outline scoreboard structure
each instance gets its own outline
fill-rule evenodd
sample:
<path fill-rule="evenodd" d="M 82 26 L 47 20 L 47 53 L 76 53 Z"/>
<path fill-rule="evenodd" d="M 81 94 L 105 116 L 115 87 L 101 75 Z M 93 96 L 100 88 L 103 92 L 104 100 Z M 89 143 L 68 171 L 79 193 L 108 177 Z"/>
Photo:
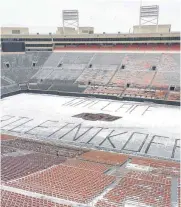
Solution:
<path fill-rule="evenodd" d="M 10 41 L 5 41 L 7 42 L 2 42 L 1 44 L 1 48 L 3 52 L 24 52 L 25 50 L 25 42 L 21 42 L 20 40 L 20 42 Z"/>
<path fill-rule="evenodd" d="M 64 34 L 65 32 L 65 28 L 67 27 L 71 27 L 75 28 L 75 29 L 79 35 L 79 14 L 78 10 L 63 10 L 62 13 L 63 28 Z"/>
<path fill-rule="evenodd" d="M 150 6 L 140 6 L 140 10 L 139 25 L 140 29 L 142 25 L 156 25 L 158 29 L 159 12 L 159 6 L 157 5 L 152 5 Z"/>

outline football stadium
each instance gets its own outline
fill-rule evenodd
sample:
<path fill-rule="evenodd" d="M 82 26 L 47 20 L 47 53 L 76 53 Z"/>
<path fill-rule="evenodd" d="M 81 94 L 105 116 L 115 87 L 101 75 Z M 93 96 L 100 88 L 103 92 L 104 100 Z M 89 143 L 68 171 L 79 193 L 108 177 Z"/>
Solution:
<path fill-rule="evenodd" d="M 62 10 L 63 25 L 55 33 L 43 34 L 34 34 L 30 32 L 28 27 L 1 27 L 1 159 L 1 207 L 8 207 L 167 207 L 181 207 L 180 196 L 180 32 L 174 32 L 169 24 L 159 24 L 159 5 L 140 5 L 140 21 L 138 25 L 133 26 L 133 32 L 112 34 L 104 33 L 95 33 L 93 27 L 79 27 L 79 10 Z M 143 19 L 147 24 L 142 23 Z"/>

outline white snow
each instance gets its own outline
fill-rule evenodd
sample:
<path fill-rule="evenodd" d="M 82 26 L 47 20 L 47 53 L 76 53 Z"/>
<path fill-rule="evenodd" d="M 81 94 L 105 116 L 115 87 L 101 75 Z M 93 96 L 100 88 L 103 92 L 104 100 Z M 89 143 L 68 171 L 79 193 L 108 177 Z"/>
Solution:
<path fill-rule="evenodd" d="M 153 143 L 150 147 L 147 153 L 148 155 L 165 157 L 179 159 L 179 151 L 176 147 L 174 158 L 172 154 L 176 139 L 180 139 L 180 112 L 179 107 L 146 103 L 119 101 L 106 100 L 91 98 L 67 97 L 49 95 L 27 94 L 20 94 L 14 96 L 8 97 L 1 100 L 1 106 L 2 110 L 1 119 L 2 120 L 1 127 L 3 132 L 24 134 L 32 134 L 38 137 L 43 137 L 47 139 L 56 139 L 58 141 L 72 142 L 73 141 L 84 143 L 88 142 L 91 138 L 93 139 L 89 142 L 94 146 L 100 146 L 106 148 L 114 148 L 108 140 L 102 141 L 111 133 L 111 138 L 116 150 L 124 150 L 128 152 L 139 151 L 138 153 L 145 154 L 145 151 L 151 140 L 154 137 Z M 103 113 L 122 117 L 114 122 L 96 121 L 86 121 L 80 118 L 71 117 L 81 113 Z M 76 125 L 81 124 L 79 127 Z"/>

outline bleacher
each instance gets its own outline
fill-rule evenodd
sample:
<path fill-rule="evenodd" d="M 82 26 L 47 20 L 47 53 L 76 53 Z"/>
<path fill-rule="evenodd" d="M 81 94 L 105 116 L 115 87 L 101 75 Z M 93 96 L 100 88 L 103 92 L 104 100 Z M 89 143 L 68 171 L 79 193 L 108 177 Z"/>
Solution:
<path fill-rule="evenodd" d="M 124 90 L 124 88 L 116 87 L 99 86 L 93 87 L 95 86 L 90 86 L 83 92 L 86 94 L 96 94 L 111 95 L 117 96 L 121 95 Z"/>
<path fill-rule="evenodd" d="M 62 60 L 62 63 L 65 64 L 88 64 L 91 59 L 92 58 L 94 54 L 92 53 L 73 53 L 69 52 L 71 53 L 66 53 Z"/>
<path fill-rule="evenodd" d="M 43 66 L 45 68 L 51 68 L 58 67 L 58 66 L 62 59 L 65 54 L 66 53 L 51 53 L 51 54 L 47 60 L 45 62 Z"/>
<path fill-rule="evenodd" d="M 45 68 L 42 69 L 38 71 L 37 72 L 33 77 L 32 75 L 30 82 L 35 82 L 40 81 L 46 79 L 46 77 L 47 77 L 54 71 L 53 68 L 51 68 L 47 69 L 49 68 L 43 69 Z"/>
<path fill-rule="evenodd" d="M 161 71 L 165 72 L 170 71 L 175 72 L 179 72 L 180 68 L 180 58 L 178 54 L 162 54 L 160 62 L 160 64 L 158 64 L 158 70 Z"/>
<path fill-rule="evenodd" d="M 146 88 L 150 85 L 155 73 L 154 71 L 150 71 L 134 70 L 123 70 L 119 69 L 110 82 L 109 85 L 116 86 L 126 86 L 126 84 L 129 84 L 129 86 L 136 87 Z"/>
<path fill-rule="evenodd" d="M 52 52 L 28 52 L 24 54 L 2 54 L 1 57 L 1 77 L 6 77 L 2 79 L 8 79 L 10 83 L 14 84 L 15 83 L 19 84 L 20 83 L 28 82 L 33 75 L 38 72 L 39 69 L 40 71 L 44 63 L 47 59 L 51 53 Z"/>
<path fill-rule="evenodd" d="M 152 89 L 153 88 L 168 89 L 170 85 L 179 86 L 180 84 L 180 73 L 178 72 L 166 72 L 162 71 L 164 72 L 157 72 L 151 85 Z"/>
<path fill-rule="evenodd" d="M 180 51 L 180 44 L 176 43 L 168 44 L 158 43 L 154 44 L 150 43 L 144 43 L 140 44 L 140 43 L 129 44 L 125 43 L 125 44 L 105 45 L 92 45 L 94 44 L 88 45 L 76 45 L 63 47 L 55 46 L 54 50 L 57 51 L 63 51 L 78 50 L 76 51 L 82 50 L 86 51 L 91 50 L 89 51 L 94 50 L 105 51 L 105 50 L 109 51 L 113 50 L 113 51 L 117 50 L 120 51 L 133 51 L 137 52 L 142 51 L 159 51 L 157 52 L 164 51 Z"/>
<path fill-rule="evenodd" d="M 129 53 L 131 54 L 126 54 L 122 62 L 125 66 L 125 69 L 130 70 L 148 70 L 152 68 L 152 66 L 156 66 L 158 65 L 161 58 L 161 54 L 139 53 Z"/>
<path fill-rule="evenodd" d="M 85 69 L 81 75 L 80 75 L 76 81 L 77 82 L 81 84 L 102 85 L 106 85 L 110 80 L 114 74 L 117 68 L 117 65 L 93 65 L 90 69 L 90 67 Z"/>
<path fill-rule="evenodd" d="M 19 69 L 28 68 L 38 68 L 42 67 L 44 63 L 47 59 L 51 53 L 52 52 L 26 52 L 28 53 L 20 54 L 2 54 L 1 57 L 1 69 L 7 69 L 7 65 L 5 64 L 9 64 L 9 68 L 14 69 L 21 68 Z M 33 64 L 34 62 L 34 66 Z"/>
<path fill-rule="evenodd" d="M 84 69 L 86 65 L 84 64 L 79 65 L 77 64 L 67 64 L 60 67 L 54 68 L 44 68 L 40 70 L 31 78 L 31 82 L 42 81 L 46 81 L 48 80 L 53 83 L 59 81 L 67 80 L 67 81 L 71 80 L 73 82 L 78 78 Z"/>
<path fill-rule="evenodd" d="M 54 81 L 55 79 L 55 81 L 59 80 L 60 81 L 65 80 L 69 81 L 70 79 L 73 83 L 75 81 L 78 76 L 79 78 L 79 76 L 82 72 L 82 70 L 78 69 L 62 69 L 60 70 L 54 70 L 46 79 Z"/>
<path fill-rule="evenodd" d="M 180 101 L 180 91 L 178 92 L 174 91 L 170 91 L 167 98 L 168 101 Z"/>
<path fill-rule="evenodd" d="M 10 81 L 10 82 L 20 84 L 18 83 L 28 82 L 33 75 L 37 72 L 38 72 L 38 69 L 36 68 L 8 68 L 6 69 L 2 69 L 1 72 L 1 76 L 7 77 Z"/>
<path fill-rule="evenodd" d="M 53 90 L 75 92 L 83 92 L 89 94 L 104 94 L 125 97 L 138 97 L 148 99 L 155 99 L 177 101 L 180 99 L 180 55 L 175 53 L 105 53 L 101 52 L 97 53 L 70 52 L 28 52 L 20 54 L 1 54 L 1 94 L 3 94 L 17 90 L 27 90 L 27 86 L 29 89 L 46 90 Z M 77 87 L 84 84 L 84 88 Z M 173 91 L 169 91 L 171 86 Z"/>
<path fill-rule="evenodd" d="M 1 86 L 7 86 L 11 84 L 6 80 L 2 78 L 4 77 L 1 77 Z"/>
<path fill-rule="evenodd" d="M 124 54 L 120 53 L 96 53 L 91 62 L 91 64 L 100 65 L 120 65 L 122 61 L 122 59 L 124 56 Z"/>
<path fill-rule="evenodd" d="M 123 92 L 122 96 L 125 97 L 133 97 L 146 99 L 150 99 L 165 100 L 166 96 L 168 92 L 166 91 L 161 90 L 147 89 L 132 88 L 128 88 Z"/>

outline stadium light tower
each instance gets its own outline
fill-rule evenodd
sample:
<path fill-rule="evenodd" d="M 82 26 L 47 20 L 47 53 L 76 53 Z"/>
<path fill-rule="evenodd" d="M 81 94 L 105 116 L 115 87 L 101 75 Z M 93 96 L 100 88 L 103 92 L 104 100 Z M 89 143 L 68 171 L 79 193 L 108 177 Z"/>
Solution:
<path fill-rule="evenodd" d="M 156 25 L 157 27 L 157 32 L 158 30 L 159 11 L 159 7 L 158 5 L 144 6 L 140 5 L 140 14 L 139 23 L 139 27 L 141 30 L 141 26 L 144 25 L 149 25 L 147 24 L 151 25 L 149 24 Z"/>
<path fill-rule="evenodd" d="M 65 28 L 69 26 L 70 26 L 76 29 L 77 33 L 79 33 L 79 14 L 78 10 L 64 10 L 62 11 L 63 27 L 63 31 L 65 35 Z"/>

